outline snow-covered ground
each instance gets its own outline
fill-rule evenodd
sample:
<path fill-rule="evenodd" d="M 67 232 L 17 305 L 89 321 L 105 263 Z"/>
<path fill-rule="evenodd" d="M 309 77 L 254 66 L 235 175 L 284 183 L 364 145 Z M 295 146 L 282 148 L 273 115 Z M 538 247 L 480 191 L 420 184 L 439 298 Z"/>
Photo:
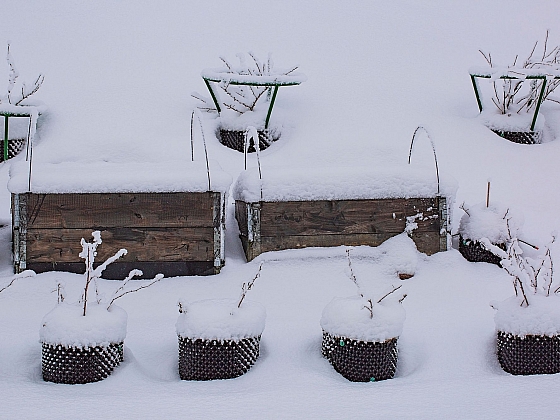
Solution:
<path fill-rule="evenodd" d="M 545 104 L 546 142 L 536 146 L 517 145 L 499 138 L 482 125 L 468 73 L 470 66 L 485 64 L 478 50 L 491 51 L 494 61 L 508 65 L 518 53 L 522 60 L 550 27 L 549 45 L 560 44 L 557 22 L 560 4 L 548 0 L 341 2 L 270 1 L 266 0 L 189 2 L 107 1 L 87 2 L 55 1 L 20 1 L 2 10 L 0 17 L 0 47 L 8 41 L 21 78 L 32 82 L 42 72 L 46 82 L 35 96 L 48 107 L 37 133 L 33 160 L 55 170 L 88 162 L 176 165 L 190 158 L 190 113 L 195 103 L 189 93 L 206 89 L 199 74 L 203 68 L 220 66 L 219 54 L 234 59 L 237 52 L 253 51 L 263 58 L 270 50 L 279 68 L 297 64 L 308 79 L 299 86 L 281 88 L 271 120 L 284 121 L 281 140 L 261 153 L 263 178 L 268 167 L 316 168 L 371 167 L 376 170 L 406 163 L 412 133 L 419 124 L 427 127 L 435 143 L 441 172 L 459 187 L 451 224 L 457 231 L 463 201 L 472 205 L 485 200 L 487 180 L 491 180 L 491 200 L 524 216 L 523 240 L 543 246 L 560 226 L 560 104 Z M 94 418 L 114 416 L 129 418 L 229 417 L 236 418 L 346 418 L 364 416 L 407 418 L 555 418 L 554 396 L 560 391 L 559 375 L 515 377 L 501 371 L 495 357 L 493 310 L 488 302 L 508 298 L 514 290 L 506 273 L 495 265 L 466 262 L 456 249 L 419 259 L 414 277 L 404 282 L 408 296 L 403 303 L 407 316 L 399 343 L 399 366 L 395 379 L 377 383 L 349 383 L 321 357 L 321 312 L 333 298 L 355 295 L 356 287 L 348 277 L 345 248 L 292 250 L 264 254 L 250 263 L 245 263 L 231 204 L 228 209 L 225 268 L 215 277 L 165 278 L 149 289 L 123 297 L 118 304 L 129 313 L 124 363 L 106 380 L 94 384 L 70 386 L 42 382 L 39 336 L 41 321 L 56 303 L 55 284 L 62 279 L 70 295 L 79 296 L 83 277 L 65 273 L 49 273 L 21 279 L 0 295 L 0 411 L 3 418 Z M 232 380 L 205 382 L 180 382 L 177 371 L 177 301 L 238 298 L 242 283 L 252 278 L 263 260 L 263 270 L 248 298 L 264 305 L 267 312 L 260 359 L 246 375 Z M 0 286 L 11 279 L 10 197 L 7 188 L 0 188 L 0 271 Z M 205 119 L 209 156 L 235 179 L 243 168 L 243 155 L 220 145 L 210 131 L 213 121 Z M 352 250 L 355 274 L 368 283 L 379 270 L 374 250 L 362 247 Z M 433 169 L 433 156 L 428 140 L 420 134 L 412 158 L 414 165 Z M 8 67 L 0 58 L 0 93 L 8 85 Z M 10 162 L 0 164 L 0 185 L 7 185 Z M 114 282 L 102 281 L 101 290 L 114 290 Z M 552 255 L 560 262 L 560 248 L 556 243 Z M 199 142 L 194 155 L 203 160 Z"/>

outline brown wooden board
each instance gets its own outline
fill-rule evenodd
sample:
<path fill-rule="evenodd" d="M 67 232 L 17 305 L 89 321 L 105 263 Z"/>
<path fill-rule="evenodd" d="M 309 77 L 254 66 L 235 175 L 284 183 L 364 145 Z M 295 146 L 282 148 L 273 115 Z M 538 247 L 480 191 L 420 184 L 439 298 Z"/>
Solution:
<path fill-rule="evenodd" d="M 438 214 L 437 204 L 431 199 L 384 199 L 382 200 L 352 200 L 330 201 L 278 202 L 262 202 L 261 207 L 261 237 L 269 237 L 301 235 L 354 234 L 367 233 L 399 233 L 403 231 L 406 225 L 406 216 L 416 215 L 421 210 L 425 217 Z M 417 222 L 419 231 L 439 230 L 439 222 L 432 219 Z M 432 211 L 426 211 L 430 206 Z"/>
<path fill-rule="evenodd" d="M 213 261 L 213 228 L 195 228 L 151 229 L 113 228 L 100 230 L 103 243 L 98 247 L 96 261 L 103 261 L 115 254 L 121 248 L 127 249 L 128 253 L 118 260 L 123 261 Z M 84 238 L 88 242 L 92 242 L 91 229 L 27 229 L 27 262 L 70 262 L 83 261 L 78 255 L 81 251 L 80 239 Z"/>
<path fill-rule="evenodd" d="M 27 204 L 28 228 L 82 228 L 86 226 L 93 228 L 128 227 L 208 227 L 213 225 L 213 217 L 212 210 L 214 203 L 214 193 L 203 193 L 131 193 L 45 194 L 26 194 Z"/>
<path fill-rule="evenodd" d="M 362 200 L 304 201 L 247 203 L 236 201 L 236 215 L 247 260 L 251 260 L 264 251 L 309 247 L 320 247 L 345 245 L 352 246 L 365 245 L 376 246 L 405 230 L 407 218 L 421 213 L 423 217 L 413 220 L 418 225 L 411 236 L 420 251 L 429 254 L 446 249 L 446 234 L 447 212 L 441 209 L 445 207 L 445 199 L 438 197 L 431 198 L 402 198 Z"/>

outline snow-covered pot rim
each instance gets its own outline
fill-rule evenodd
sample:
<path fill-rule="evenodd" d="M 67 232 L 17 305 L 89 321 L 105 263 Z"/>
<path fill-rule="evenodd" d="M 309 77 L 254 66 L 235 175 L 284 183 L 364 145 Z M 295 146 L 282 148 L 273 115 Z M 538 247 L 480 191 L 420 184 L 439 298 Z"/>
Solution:
<path fill-rule="evenodd" d="M 506 243 L 510 236 L 509 231 L 515 236 L 520 232 L 523 222 L 522 218 L 509 208 L 499 203 L 492 203 L 488 206 L 484 203 L 478 203 L 468 207 L 460 220 L 458 231 L 462 238 L 474 241 L 478 241 L 486 237 L 491 243 L 495 244 Z"/>
<path fill-rule="evenodd" d="M 261 181 L 257 168 L 253 168 L 241 173 L 233 186 L 233 199 L 246 202 L 257 202 L 329 200 L 406 198 L 425 198 L 438 196 L 438 185 L 434 168 L 422 168 L 406 164 L 398 167 L 334 167 L 324 168 L 302 167 L 268 167 Z M 452 178 L 442 174 L 439 195 L 447 198 L 449 206 L 453 202 L 457 188 L 457 184 Z"/>
<path fill-rule="evenodd" d="M 539 132 L 543 130 L 545 126 L 545 119 L 543 115 L 539 113 L 534 129 L 535 130 L 530 130 L 531 124 L 534 116 L 533 112 L 527 113 L 521 113 L 513 112 L 506 114 L 501 114 L 492 110 L 490 111 L 484 110 L 478 117 L 486 127 L 492 130 L 512 132 L 523 132 L 527 133 L 532 132 Z"/>
<path fill-rule="evenodd" d="M 364 306 L 368 302 L 360 296 L 353 296 L 344 298 L 335 298 L 324 308 L 320 323 L 323 331 L 333 336 L 345 337 L 350 339 L 371 342 L 384 342 L 393 338 L 397 338 L 401 335 L 406 314 L 404 309 L 400 303 L 388 301 L 373 305 L 373 318 L 370 313 Z"/>
<path fill-rule="evenodd" d="M 250 337 L 257 337 L 261 335 L 265 327 L 266 313 L 265 307 L 255 301 L 244 300 L 240 308 L 237 308 L 238 300 L 234 299 L 207 299 L 183 304 L 183 311 L 177 319 L 176 327 L 177 335 L 184 338 L 214 340 L 238 340 Z"/>
<path fill-rule="evenodd" d="M 495 318 L 496 330 L 501 332 L 523 337 L 531 335 L 552 337 L 560 334 L 560 296 L 553 294 L 549 296 L 533 294 L 529 296 L 530 305 L 527 307 L 521 307 L 519 298 L 515 296 L 500 302 L 491 302 L 492 306 L 496 309 Z"/>
<path fill-rule="evenodd" d="M 40 330 L 40 341 L 45 344 L 60 345 L 67 347 L 90 347 L 103 346 L 123 342 L 126 336 L 127 324 L 127 312 L 114 304 L 108 311 L 105 304 L 88 303 L 87 312 L 83 317 L 83 305 L 60 303 L 43 318 Z"/>

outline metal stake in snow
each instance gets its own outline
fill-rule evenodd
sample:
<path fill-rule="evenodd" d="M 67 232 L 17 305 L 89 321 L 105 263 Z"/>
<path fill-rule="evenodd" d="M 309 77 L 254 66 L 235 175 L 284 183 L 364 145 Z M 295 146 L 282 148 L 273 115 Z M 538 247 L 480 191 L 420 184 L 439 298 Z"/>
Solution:
<path fill-rule="evenodd" d="M 411 156 L 413 148 L 414 141 L 419 130 L 421 129 L 425 132 L 427 136 L 430 141 L 433 152 L 435 164 L 436 173 L 437 181 L 437 195 L 440 196 L 440 182 L 438 164 L 436 152 L 434 143 L 427 129 L 422 126 L 418 126 L 414 132 L 411 142 L 410 147 L 408 160 L 408 164 L 412 163 L 411 162 Z"/>
<path fill-rule="evenodd" d="M 202 136 L 206 162 L 208 182 L 208 191 L 211 191 L 211 183 L 209 163 L 207 148 L 202 121 L 199 110 L 195 109 L 192 113 L 191 118 L 191 151 L 192 161 L 194 161 L 193 137 L 193 122 L 195 114 L 199 123 L 201 134 Z"/>

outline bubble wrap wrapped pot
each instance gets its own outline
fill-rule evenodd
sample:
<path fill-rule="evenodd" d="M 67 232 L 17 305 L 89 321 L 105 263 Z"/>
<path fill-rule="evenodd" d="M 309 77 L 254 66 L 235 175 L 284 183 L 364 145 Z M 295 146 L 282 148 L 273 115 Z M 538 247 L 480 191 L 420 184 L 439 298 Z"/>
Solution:
<path fill-rule="evenodd" d="M 219 134 L 219 139 L 222 144 L 229 148 L 236 150 L 240 152 L 244 152 L 245 132 L 240 130 L 232 130 L 220 129 Z M 263 150 L 269 147 L 272 143 L 278 139 L 273 137 L 267 130 L 259 130 L 258 133 L 260 150 Z M 251 138 L 248 150 L 249 153 L 255 152 L 256 150 Z"/>
<path fill-rule="evenodd" d="M 485 262 L 500 265 L 501 258 L 497 256 L 491 252 L 485 249 L 481 243 L 477 241 L 473 241 L 469 239 L 465 239 L 460 235 L 459 242 L 459 250 L 462 255 L 466 259 L 471 262 Z M 500 244 L 493 244 L 506 251 L 506 245 L 502 243 Z"/>
<path fill-rule="evenodd" d="M 501 331 L 497 333 L 497 354 L 498 360 L 503 370 L 514 375 L 551 374 L 560 373 L 560 336 L 529 335 L 521 336 L 505 333 Z"/>
<path fill-rule="evenodd" d="M 8 159 L 15 157 L 24 147 L 26 140 L 24 139 L 12 139 L 8 141 Z M 0 140 L 0 162 L 4 161 L 4 156 L 3 152 L 4 148 L 4 140 Z"/>
<path fill-rule="evenodd" d="M 540 131 L 518 132 L 520 131 L 507 131 L 492 129 L 493 132 L 497 134 L 501 137 L 513 142 L 521 144 L 537 144 L 541 143 L 542 139 L 542 132 Z"/>
<path fill-rule="evenodd" d="M 109 376 L 112 372 L 123 360 L 123 342 L 118 343 L 112 343 L 107 346 L 83 347 L 68 347 L 61 345 L 54 345 L 46 343 L 42 343 L 42 373 L 44 381 L 67 384 L 81 384 L 99 381 Z"/>
<path fill-rule="evenodd" d="M 179 336 L 179 375 L 182 380 L 207 380 L 235 378 L 246 373 L 259 357 L 259 349 L 261 336 L 251 337 L 236 340 L 211 340 L 186 338 Z"/>
<path fill-rule="evenodd" d="M 396 371 L 398 351 L 397 350 L 397 337 L 381 342 L 372 342 L 356 340 L 345 337 L 335 336 L 323 331 L 322 352 L 323 357 L 327 358 L 336 371 L 349 380 L 355 382 L 366 382 L 383 380 L 392 378 Z"/>

